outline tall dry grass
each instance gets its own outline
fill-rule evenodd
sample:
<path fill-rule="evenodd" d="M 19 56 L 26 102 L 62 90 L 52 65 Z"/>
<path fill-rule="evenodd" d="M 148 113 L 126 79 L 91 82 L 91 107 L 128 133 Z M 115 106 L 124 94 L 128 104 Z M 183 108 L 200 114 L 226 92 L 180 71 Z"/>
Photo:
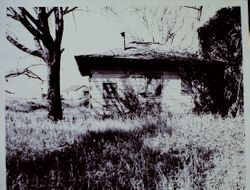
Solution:
<path fill-rule="evenodd" d="M 193 189 L 192 184 L 200 180 L 201 182 L 203 179 L 206 189 L 244 189 L 245 181 L 245 152 L 244 141 L 245 137 L 244 128 L 244 120 L 242 116 L 235 118 L 223 118 L 219 116 L 209 115 L 195 116 L 191 114 L 180 117 L 174 117 L 168 121 L 167 125 L 172 126 L 172 135 L 161 133 L 154 137 L 150 138 L 144 139 L 144 143 L 156 150 L 160 150 L 162 153 L 175 152 L 183 159 L 181 160 L 191 159 L 192 161 L 184 165 L 184 168 L 177 175 L 179 179 L 179 189 Z M 170 183 L 163 177 L 162 182 L 165 189 L 172 188 L 168 187 Z M 199 171 L 194 171 L 195 167 L 205 171 L 204 173 L 199 173 Z M 203 154 L 203 158 L 198 156 Z"/>
<path fill-rule="evenodd" d="M 20 105 L 16 102 L 11 102 L 6 112 L 7 172 L 7 179 L 8 189 L 140 189 L 214 189 L 245 189 L 245 179 L 244 120 L 242 116 L 235 118 L 222 118 L 218 116 L 210 115 L 197 116 L 192 114 L 188 115 L 175 115 L 147 116 L 140 118 L 122 120 L 116 119 L 109 119 L 103 120 L 93 119 L 89 113 L 84 108 L 75 106 L 64 106 L 65 119 L 55 124 L 46 119 L 46 111 L 42 108 L 27 112 L 27 104 Z"/>

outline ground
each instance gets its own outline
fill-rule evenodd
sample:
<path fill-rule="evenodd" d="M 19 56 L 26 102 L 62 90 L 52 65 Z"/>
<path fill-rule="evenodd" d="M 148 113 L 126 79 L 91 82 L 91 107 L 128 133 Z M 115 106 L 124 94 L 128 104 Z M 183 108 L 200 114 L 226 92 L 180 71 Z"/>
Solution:
<path fill-rule="evenodd" d="M 6 102 L 6 134 L 7 164 L 7 183 L 8 189 L 184 189 L 245 189 L 245 179 L 244 120 L 242 115 L 236 118 L 223 118 L 217 115 L 166 115 L 137 117 L 122 119 L 104 119 L 93 118 L 87 109 L 76 104 L 64 102 L 64 120 L 55 124 L 46 118 L 46 105 L 42 102 L 13 100 Z"/>

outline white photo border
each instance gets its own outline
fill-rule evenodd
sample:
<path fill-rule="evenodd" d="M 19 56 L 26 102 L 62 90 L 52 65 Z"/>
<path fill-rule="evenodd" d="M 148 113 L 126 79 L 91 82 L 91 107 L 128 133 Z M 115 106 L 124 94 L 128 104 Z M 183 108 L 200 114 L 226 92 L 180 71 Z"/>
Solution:
<path fill-rule="evenodd" d="M 250 180 L 247 180 L 250 176 L 250 127 L 250 106 L 250 83 L 249 85 L 250 77 L 250 39 L 248 28 L 248 4 L 247 0 L 206 0 L 208 1 L 200 0 L 164 0 L 156 1 L 142 0 L 116 1 L 118 0 L 97 1 L 71 0 L 73 1 L 63 0 L 45 0 L 41 1 L 37 0 L 1 0 L 0 17 L 0 37 L 1 42 L 0 45 L 1 65 L 6 64 L 4 63 L 5 51 L 4 47 L 6 43 L 8 43 L 5 37 L 6 7 L 12 6 L 16 7 L 21 6 L 27 7 L 42 6 L 71 6 L 100 5 L 114 5 L 118 6 L 137 5 L 147 5 L 149 6 L 154 5 L 179 6 L 183 5 L 216 6 L 220 7 L 231 6 L 241 6 L 242 35 L 243 49 L 243 70 L 244 92 L 244 106 L 245 128 L 245 141 L 246 159 L 247 166 L 246 171 L 246 189 L 250 189 Z M 0 189 L 5 190 L 6 186 L 5 151 L 5 107 L 4 88 L 5 84 L 4 75 L 4 70 L 0 70 L 0 77 L 1 75 L 0 85 L 0 128 Z"/>

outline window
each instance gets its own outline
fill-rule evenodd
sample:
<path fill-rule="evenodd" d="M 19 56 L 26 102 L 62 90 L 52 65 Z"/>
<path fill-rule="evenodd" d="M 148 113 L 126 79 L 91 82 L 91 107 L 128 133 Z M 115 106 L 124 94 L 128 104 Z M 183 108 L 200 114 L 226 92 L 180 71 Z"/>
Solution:
<path fill-rule="evenodd" d="M 162 92 L 162 80 L 160 76 L 146 76 L 146 80 L 145 83 L 146 83 L 145 87 L 144 92 L 141 93 L 142 96 L 147 97 L 157 97 L 161 96 Z"/>
<path fill-rule="evenodd" d="M 89 95 L 89 91 L 84 91 L 83 93 L 84 97 L 88 97 Z"/>
<path fill-rule="evenodd" d="M 117 90 L 117 84 L 115 83 L 103 83 L 103 98 L 106 99 L 110 99 L 117 98 L 118 95 Z"/>

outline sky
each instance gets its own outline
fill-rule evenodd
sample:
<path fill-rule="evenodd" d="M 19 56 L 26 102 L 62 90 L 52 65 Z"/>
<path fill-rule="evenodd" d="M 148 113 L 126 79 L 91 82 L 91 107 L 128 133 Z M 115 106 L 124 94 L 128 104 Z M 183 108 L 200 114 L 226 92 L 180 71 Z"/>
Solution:
<path fill-rule="evenodd" d="M 216 7 L 203 7 L 202 14 L 199 21 L 197 18 L 198 13 L 195 9 L 175 7 L 168 7 L 164 18 L 168 21 L 163 24 L 160 21 L 166 7 L 111 7 L 91 6 L 85 7 L 80 7 L 75 11 L 65 16 L 65 28 L 63 38 L 62 46 L 65 50 L 62 55 L 61 66 L 61 92 L 64 93 L 64 90 L 73 85 L 78 85 L 87 84 L 87 77 L 83 78 L 80 74 L 76 63 L 74 59 L 75 55 L 98 53 L 102 53 L 114 49 L 123 47 L 123 39 L 120 33 L 125 31 L 126 35 L 126 42 L 137 41 L 151 41 L 162 42 L 162 36 L 159 28 L 163 30 L 164 35 L 172 25 L 174 27 L 173 31 L 177 31 L 172 44 L 170 41 L 165 45 L 171 49 L 180 51 L 185 50 L 192 52 L 198 51 L 197 28 L 207 22 L 210 17 L 214 16 L 215 12 L 220 8 Z M 4 69 L 6 74 L 16 71 L 19 71 L 30 65 L 39 64 L 39 66 L 32 67 L 32 71 L 46 81 L 43 82 L 37 80 L 29 79 L 26 75 L 8 79 L 5 84 L 5 89 L 15 94 L 5 94 L 9 97 L 20 97 L 24 98 L 37 97 L 41 97 L 41 93 L 46 93 L 47 89 L 47 85 L 46 80 L 47 76 L 47 68 L 43 61 L 19 50 L 7 41 L 4 50 L 3 60 L 8 64 L 4 64 Z M 29 47 L 35 48 L 32 36 L 17 22 L 7 18 L 6 23 L 6 31 L 18 38 L 18 40 Z M 147 24 L 142 20 L 146 17 Z"/>

